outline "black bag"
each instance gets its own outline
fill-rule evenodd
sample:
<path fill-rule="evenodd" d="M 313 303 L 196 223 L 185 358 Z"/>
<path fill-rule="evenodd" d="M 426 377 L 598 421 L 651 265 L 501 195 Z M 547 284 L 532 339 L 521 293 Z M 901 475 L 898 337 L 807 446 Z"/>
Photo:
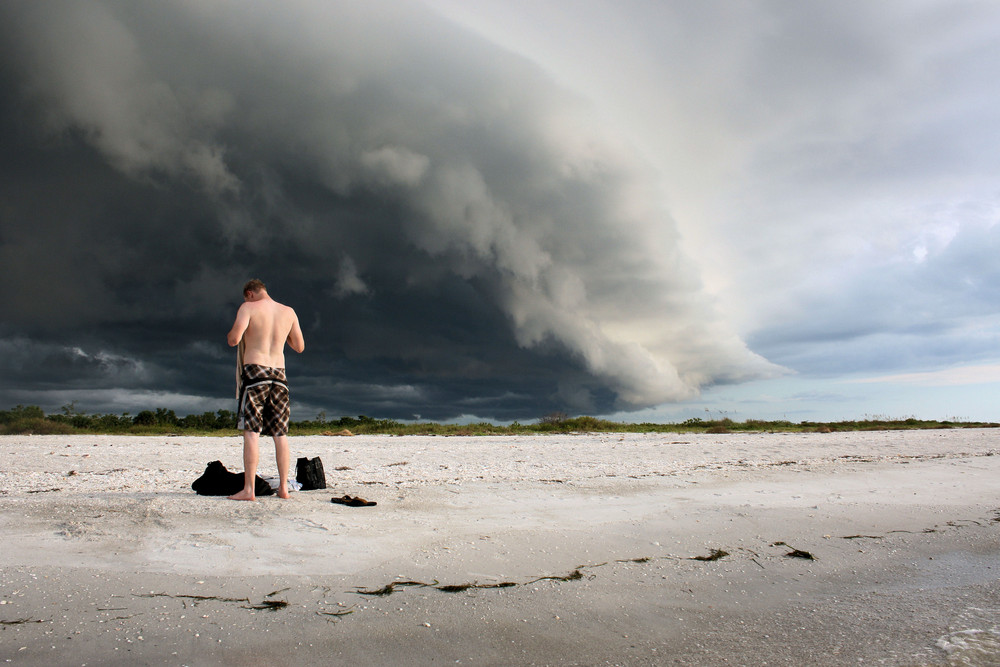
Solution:
<path fill-rule="evenodd" d="M 192 487 L 199 495 L 216 496 L 227 496 L 237 494 L 244 486 L 244 473 L 229 472 L 219 460 L 208 463 L 204 474 L 192 483 Z M 273 495 L 274 491 L 268 483 L 259 476 L 255 476 L 255 496 L 262 496 Z"/>
<path fill-rule="evenodd" d="M 302 491 L 328 488 L 327 487 L 322 461 L 319 457 L 309 459 L 305 457 L 297 458 L 296 473 L 296 479 L 301 485 Z"/>

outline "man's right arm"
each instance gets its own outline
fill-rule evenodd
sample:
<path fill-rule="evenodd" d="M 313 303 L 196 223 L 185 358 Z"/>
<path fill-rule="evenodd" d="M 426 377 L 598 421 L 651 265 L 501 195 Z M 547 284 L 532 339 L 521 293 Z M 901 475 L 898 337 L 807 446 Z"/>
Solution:
<path fill-rule="evenodd" d="M 244 303 L 239 309 L 234 323 L 227 336 L 227 341 L 230 347 L 234 347 L 238 345 L 242 339 L 245 332 L 248 327 L 250 319 L 250 310 L 247 303 Z"/>

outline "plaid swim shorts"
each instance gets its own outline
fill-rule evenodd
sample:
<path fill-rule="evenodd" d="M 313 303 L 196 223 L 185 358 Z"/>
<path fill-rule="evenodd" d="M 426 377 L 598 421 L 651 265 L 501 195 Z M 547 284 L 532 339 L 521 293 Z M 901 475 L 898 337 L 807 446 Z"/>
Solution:
<path fill-rule="evenodd" d="M 264 435 L 279 436 L 288 434 L 290 415 L 290 404 L 285 369 L 275 368 L 254 364 L 245 364 L 243 371 L 237 429 L 256 432 Z"/>

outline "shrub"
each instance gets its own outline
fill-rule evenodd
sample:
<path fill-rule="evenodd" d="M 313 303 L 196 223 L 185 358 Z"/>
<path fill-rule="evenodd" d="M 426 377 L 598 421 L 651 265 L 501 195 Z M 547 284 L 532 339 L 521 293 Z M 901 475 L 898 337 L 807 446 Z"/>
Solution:
<path fill-rule="evenodd" d="M 156 424 L 156 416 L 152 411 L 148 410 L 141 411 L 133 418 L 132 423 L 136 425 L 150 426 Z"/>

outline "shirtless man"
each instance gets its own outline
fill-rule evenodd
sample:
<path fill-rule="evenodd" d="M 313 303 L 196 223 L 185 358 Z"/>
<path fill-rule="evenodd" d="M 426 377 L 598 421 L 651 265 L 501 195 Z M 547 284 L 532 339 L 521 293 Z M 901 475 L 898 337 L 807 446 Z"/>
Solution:
<path fill-rule="evenodd" d="M 262 433 L 273 437 L 280 482 L 277 496 L 288 499 L 287 479 L 290 462 L 290 454 L 287 436 L 290 416 L 288 390 L 285 372 L 284 347 L 286 343 L 299 354 L 305 347 L 303 335 L 296 314 L 292 308 L 274 301 L 268 294 L 264 282 L 254 279 L 246 283 L 243 290 L 244 302 L 239 308 L 234 324 L 227 337 L 229 346 L 236 346 L 243 342 L 243 366 L 237 428 L 243 429 L 245 478 L 244 489 L 228 498 L 235 500 L 255 500 L 255 479 L 259 456 L 258 447 L 259 437 Z"/>

